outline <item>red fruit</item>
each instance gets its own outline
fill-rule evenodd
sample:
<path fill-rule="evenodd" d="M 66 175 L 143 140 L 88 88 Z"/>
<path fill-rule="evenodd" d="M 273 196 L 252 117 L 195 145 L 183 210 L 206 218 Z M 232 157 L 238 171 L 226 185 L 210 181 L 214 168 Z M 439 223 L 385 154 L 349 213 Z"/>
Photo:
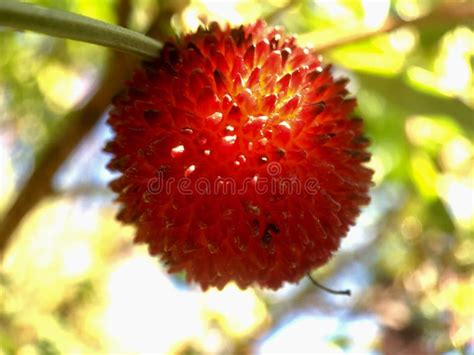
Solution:
<path fill-rule="evenodd" d="M 368 203 L 372 172 L 362 164 L 370 159 L 361 119 L 349 119 L 356 100 L 347 97 L 346 80 L 334 80 L 328 67 L 322 67 L 320 58 L 308 49 L 296 46 L 295 38 L 284 33 L 282 29 L 269 27 L 260 22 L 235 29 L 221 28 L 216 23 L 164 46 L 159 59 L 144 64 L 127 85 L 127 90 L 116 98 L 108 121 L 116 135 L 105 149 L 114 155 L 108 167 L 122 174 L 109 185 L 117 193 L 121 208 L 118 217 L 122 222 L 137 226 L 136 241 L 147 243 L 151 254 L 160 256 L 170 272 L 186 271 L 188 282 L 197 281 L 204 290 L 211 286 L 221 288 L 233 280 L 243 289 L 253 283 L 277 290 L 285 281 L 296 282 L 309 271 L 326 263 L 358 215 L 361 206 Z"/>

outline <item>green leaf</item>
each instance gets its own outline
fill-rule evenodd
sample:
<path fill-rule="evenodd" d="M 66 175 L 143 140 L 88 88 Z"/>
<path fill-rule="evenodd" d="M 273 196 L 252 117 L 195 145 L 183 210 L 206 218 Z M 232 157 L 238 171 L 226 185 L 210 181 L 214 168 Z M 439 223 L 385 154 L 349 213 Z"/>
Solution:
<path fill-rule="evenodd" d="M 46 339 L 41 339 L 36 342 L 36 347 L 38 351 L 39 355 L 59 355 L 60 353 L 58 349 L 56 347 L 50 340 Z"/>
<path fill-rule="evenodd" d="M 474 111 L 463 103 L 453 98 L 433 96 L 419 91 L 408 85 L 402 77 L 398 76 L 387 78 L 368 74 L 358 73 L 357 77 L 362 88 L 373 91 L 390 101 L 392 105 L 396 106 L 407 115 L 419 115 L 448 116 L 456 120 L 459 125 L 467 132 L 474 133 Z"/>
<path fill-rule="evenodd" d="M 427 206 L 426 217 L 430 222 L 430 227 L 436 227 L 448 234 L 453 234 L 456 228 L 450 215 L 444 203 L 438 198 L 434 200 Z"/>

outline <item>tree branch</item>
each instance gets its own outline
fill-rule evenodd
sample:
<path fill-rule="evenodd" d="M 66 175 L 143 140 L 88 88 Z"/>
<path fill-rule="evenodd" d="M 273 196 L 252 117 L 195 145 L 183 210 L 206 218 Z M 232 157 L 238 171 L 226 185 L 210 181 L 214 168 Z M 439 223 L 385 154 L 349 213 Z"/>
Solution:
<path fill-rule="evenodd" d="M 71 113 L 64 118 L 65 126 L 59 135 L 52 137 L 40 155 L 30 176 L 22 188 L 13 204 L 5 215 L 0 225 L 0 259 L 2 258 L 14 232 L 24 217 L 44 198 L 54 193 L 51 187 L 51 181 L 58 170 L 80 142 L 92 129 L 108 107 L 112 98 L 121 88 L 139 62 L 137 58 L 122 53 L 114 52 L 101 82 L 93 95 L 83 107 Z M 164 16 L 161 12 L 154 21 L 147 35 L 157 35 L 157 22 L 171 19 L 170 15 Z M 120 4 L 118 10 L 118 21 L 125 24 L 128 17 L 122 12 L 126 5 Z M 130 0 L 120 0 L 125 3 Z"/>
<path fill-rule="evenodd" d="M 400 18 L 389 17 L 383 26 L 377 29 L 364 32 L 352 33 L 336 39 L 329 42 L 315 45 L 315 50 L 320 53 L 329 51 L 346 45 L 351 44 L 374 37 L 378 35 L 391 32 L 405 26 L 423 26 L 439 22 L 451 22 L 455 23 L 467 20 L 472 20 L 474 17 L 474 6 L 472 2 L 457 3 L 453 1 L 437 7 L 427 14 L 411 20 L 404 20 Z M 318 34 L 318 31 L 301 34 L 299 37 L 302 42 L 311 42 L 310 38 Z"/>
<path fill-rule="evenodd" d="M 112 97 L 120 88 L 128 73 L 122 69 L 126 64 L 126 57 L 122 54 L 116 54 L 112 58 L 102 82 L 89 102 L 81 109 L 68 115 L 64 119 L 66 123 L 64 128 L 60 134 L 51 138 L 42 152 L 32 173 L 20 192 L 14 203 L 6 214 L 0 226 L 0 254 L 6 247 L 13 233 L 26 214 L 31 210 L 45 197 L 52 193 L 51 181 L 56 172 L 81 140 L 89 132 L 99 119 L 109 104 Z"/>

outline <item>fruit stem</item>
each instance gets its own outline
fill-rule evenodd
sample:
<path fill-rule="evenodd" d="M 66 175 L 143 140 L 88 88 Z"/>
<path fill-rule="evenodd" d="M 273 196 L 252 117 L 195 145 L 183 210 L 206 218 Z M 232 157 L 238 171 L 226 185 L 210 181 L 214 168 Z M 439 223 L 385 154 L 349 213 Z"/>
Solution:
<path fill-rule="evenodd" d="M 331 294 L 340 295 L 344 295 L 351 296 L 351 290 L 347 289 L 348 290 L 334 290 L 327 287 L 323 285 L 318 282 L 312 277 L 310 273 L 307 274 L 308 277 L 314 285 L 323 290 Z"/>
<path fill-rule="evenodd" d="M 0 4 L 0 26 L 6 26 L 21 30 L 29 30 L 53 36 L 81 41 L 95 44 L 111 48 L 122 52 L 126 52 L 149 58 L 155 58 L 163 44 L 151 38 L 139 33 L 120 26 L 110 24 L 97 20 L 69 12 L 37 6 L 20 2 L 2 1 Z"/>

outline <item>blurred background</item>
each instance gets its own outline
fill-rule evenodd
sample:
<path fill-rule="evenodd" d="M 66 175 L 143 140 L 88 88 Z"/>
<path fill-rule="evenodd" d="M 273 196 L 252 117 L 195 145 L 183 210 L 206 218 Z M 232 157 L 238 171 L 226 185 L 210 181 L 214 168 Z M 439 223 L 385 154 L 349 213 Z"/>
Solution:
<path fill-rule="evenodd" d="M 100 150 L 112 133 L 104 123 L 109 102 L 138 60 L 97 46 L 30 33 L 0 28 L 0 248 L 4 254 L 0 266 L 0 354 L 119 353 L 166 353 L 181 354 L 310 353 L 465 354 L 474 352 L 474 235 L 474 85 L 474 3 L 452 0 L 273 0 L 266 1 L 152 0 L 38 0 L 33 3 L 74 12 L 127 27 L 161 39 L 195 29 L 205 19 L 238 24 L 265 17 L 270 24 L 286 26 L 287 31 L 298 34 L 299 43 L 320 49 L 327 63 L 335 63 L 335 75 L 351 77 L 350 89 L 358 98 L 357 116 L 364 117 L 373 155 L 370 165 L 375 171 L 372 203 L 364 211 L 330 263 L 313 273 L 320 281 L 335 288 L 352 290 L 352 297 L 332 296 L 314 287 L 307 279 L 273 292 L 255 288 L 242 291 L 230 283 L 223 291 L 211 290 L 204 294 L 197 286 L 185 284 L 181 276 L 168 276 L 156 258 L 148 257 L 145 247 L 132 245 L 134 231 L 115 222 L 114 196 L 105 186 L 114 176 L 104 168 L 109 158 Z"/>

